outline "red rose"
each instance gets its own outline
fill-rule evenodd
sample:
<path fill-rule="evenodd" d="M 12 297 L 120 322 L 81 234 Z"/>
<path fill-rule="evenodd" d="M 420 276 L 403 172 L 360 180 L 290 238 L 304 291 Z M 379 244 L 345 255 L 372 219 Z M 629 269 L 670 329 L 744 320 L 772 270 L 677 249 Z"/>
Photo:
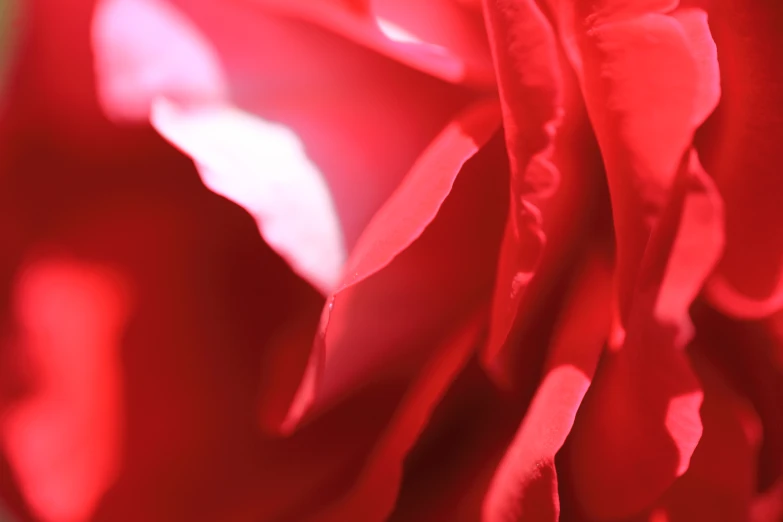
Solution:
<path fill-rule="evenodd" d="M 775 206 L 783 193 L 774 146 L 783 112 L 782 9 L 771 2 L 516 0 L 102 0 L 65 6 L 29 1 L 7 89 L 1 135 L 5 302 L 2 352 L 2 497 L 15 516 L 36 520 L 543 521 L 775 521 L 783 518 L 783 221 Z M 244 207 L 258 226 L 257 236 L 247 215 L 198 185 L 198 174 L 206 187 Z M 196 164 L 154 135 L 149 125 Z"/>

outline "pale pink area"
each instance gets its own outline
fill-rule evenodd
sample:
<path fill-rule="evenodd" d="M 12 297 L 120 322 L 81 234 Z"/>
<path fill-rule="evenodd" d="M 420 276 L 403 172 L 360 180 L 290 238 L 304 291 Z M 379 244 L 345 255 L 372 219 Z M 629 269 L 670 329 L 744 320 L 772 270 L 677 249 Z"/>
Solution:
<path fill-rule="evenodd" d="M 181 109 L 164 99 L 159 99 L 154 103 L 151 119 L 154 126 L 161 134 L 192 157 L 198 166 L 204 183 L 207 187 L 241 205 L 254 217 L 267 243 L 285 258 L 294 270 L 323 293 L 328 294 L 338 283 L 345 257 L 345 251 L 340 224 L 328 187 L 317 167 L 306 156 L 303 145 L 288 127 L 268 122 L 228 105 L 216 104 L 191 110 Z"/>
<path fill-rule="evenodd" d="M 164 95 L 173 100 L 183 103 L 222 100 L 227 94 L 226 75 L 217 52 L 206 37 L 193 22 L 167 2 L 160 0 L 109 0 L 99 3 L 94 15 L 92 36 L 95 48 L 96 69 L 99 73 L 98 92 L 102 105 L 109 116 L 118 119 L 143 120 L 148 119 L 152 101 L 157 97 Z M 127 45 L 130 40 L 135 45 Z"/>
<path fill-rule="evenodd" d="M 34 512 L 45 522 L 78 522 L 88 520 L 103 494 L 112 483 L 117 473 L 121 439 L 121 373 L 118 350 L 128 312 L 128 298 L 122 285 L 104 268 L 72 260 L 47 259 L 27 266 L 18 281 L 15 293 L 15 307 L 21 334 L 18 349 L 30 371 L 33 382 L 33 393 L 12 406 L 2 424 L 2 443 L 25 496 Z"/>
<path fill-rule="evenodd" d="M 195 160 L 207 185 L 245 207 L 257 219 L 265 239 L 303 276 L 324 293 L 334 289 L 347 249 L 351 248 L 367 223 L 433 137 L 468 98 L 467 94 L 308 24 L 272 15 L 254 3 L 164 0 L 102 0 L 94 20 L 93 36 L 98 82 L 107 114 L 142 117 L 145 106 L 158 130 Z"/>

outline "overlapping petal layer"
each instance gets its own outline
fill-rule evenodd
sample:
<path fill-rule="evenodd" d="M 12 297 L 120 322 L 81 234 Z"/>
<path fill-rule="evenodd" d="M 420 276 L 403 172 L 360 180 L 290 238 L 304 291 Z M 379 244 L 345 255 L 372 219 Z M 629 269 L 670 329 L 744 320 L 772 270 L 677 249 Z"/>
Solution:
<path fill-rule="evenodd" d="M 262 7 L 310 21 L 318 24 L 400 62 L 447 81 L 466 84 L 494 91 L 494 75 L 482 19 L 471 9 L 451 0 L 432 0 L 426 3 L 415 0 L 241 0 L 254 3 Z"/>
<path fill-rule="evenodd" d="M 675 9 L 678 3 L 667 1 L 629 2 L 609 1 L 594 3 L 565 0 L 551 2 L 569 58 L 577 72 L 607 169 L 617 242 L 617 321 L 612 337 L 613 350 L 603 361 L 575 423 L 572 460 L 575 493 L 589 517 L 601 519 L 628 516 L 658 497 L 685 469 L 702 432 L 698 414 L 701 397 L 698 384 L 682 351 L 692 334 L 687 310 L 718 258 L 722 247 L 722 208 L 719 194 L 690 149 L 694 130 L 716 105 L 719 91 L 715 51 L 703 11 Z"/>
<path fill-rule="evenodd" d="M 552 141 L 562 115 L 562 79 L 555 37 L 551 27 L 534 0 L 486 0 L 483 5 L 496 70 L 510 169 L 510 206 L 498 266 L 489 337 L 484 354 L 485 364 L 491 367 L 506 341 L 515 319 L 524 290 L 534 274 L 546 242 L 539 205 L 555 190 L 559 181 L 559 173 L 551 161 Z"/>
<path fill-rule="evenodd" d="M 303 22 L 272 16 L 252 4 L 238 3 L 108 0 L 102 2 L 95 19 L 94 40 L 102 98 L 109 113 L 121 118 L 148 116 L 154 99 L 162 97 L 172 103 L 159 110 L 155 120 L 161 131 L 198 162 L 207 183 L 246 207 L 259 220 L 266 239 L 304 275 L 324 291 L 332 290 L 340 275 L 341 264 L 373 214 L 388 197 L 427 144 L 469 98 L 467 93 L 411 70 Z M 132 30 L 137 24 L 150 28 L 150 34 Z"/>
<path fill-rule="evenodd" d="M 441 330 L 452 315 L 472 303 L 493 271 L 491 267 L 495 254 L 493 225 L 498 216 L 505 216 L 505 205 L 496 198 L 506 170 L 497 143 L 473 157 L 499 127 L 500 117 L 495 100 L 489 100 L 470 107 L 441 132 L 369 224 L 347 262 L 344 279 L 329 300 L 309 366 L 287 423 L 293 426 L 310 408 L 318 408 L 362 384 L 372 373 L 389 365 L 406 364 L 409 358 L 417 359 L 423 355 L 412 355 L 412 350 L 427 350 L 426 345 L 432 343 L 431 335 Z M 430 224 L 451 192 L 457 176 L 469 178 L 461 184 L 471 183 L 474 193 L 461 192 L 449 208 L 451 213 L 441 217 L 437 226 Z M 428 226 L 434 226 L 438 232 L 425 233 Z M 455 235 L 460 230 L 463 237 Z"/>
<path fill-rule="evenodd" d="M 577 411 L 588 388 L 609 332 L 611 313 L 611 264 L 598 253 L 593 253 L 578 276 L 559 321 L 544 375 L 519 429 L 496 473 L 484 502 L 484 521 L 521 521 L 530 520 L 555 522 L 559 520 L 560 506 L 555 456 L 562 446 L 572 427 Z"/>

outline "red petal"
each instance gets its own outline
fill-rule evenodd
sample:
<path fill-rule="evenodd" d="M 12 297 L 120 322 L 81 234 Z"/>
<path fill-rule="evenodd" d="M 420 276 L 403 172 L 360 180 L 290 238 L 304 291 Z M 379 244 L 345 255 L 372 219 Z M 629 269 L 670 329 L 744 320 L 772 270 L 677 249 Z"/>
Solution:
<path fill-rule="evenodd" d="M 505 213 L 504 205 L 495 199 L 500 190 L 497 183 L 505 173 L 502 151 L 494 144 L 466 163 L 499 125 L 496 104 L 480 103 L 466 111 L 440 134 L 368 226 L 349 262 L 344 282 L 330 299 L 322 320 L 321 332 L 296 402 L 292 407 L 286 429 L 292 428 L 309 409 L 322 407 L 355 388 L 384 366 L 408 363 L 426 354 L 426 346 L 459 310 L 471 306 L 481 294 L 487 277 L 492 277 L 496 219 Z M 451 186 L 461 171 L 462 189 L 455 193 Z M 480 187 L 476 172 L 483 168 L 486 177 Z M 425 352 L 414 356 L 412 351 L 417 345 Z M 477 193 L 468 195 L 469 186 Z"/>
<path fill-rule="evenodd" d="M 720 198 L 689 149 L 693 132 L 717 100 L 717 64 L 705 17 L 697 11 L 676 11 L 669 16 L 660 13 L 674 9 L 678 3 L 669 1 L 625 2 L 618 0 L 593 3 L 564 0 L 552 0 L 566 48 L 579 76 L 607 169 L 617 242 L 618 331 L 614 334 L 617 351 L 606 355 L 577 419 L 573 434 L 574 491 L 588 515 L 595 518 L 626 517 L 651 502 L 684 472 L 702 431 L 697 412 L 701 399 L 698 384 L 680 350 L 691 337 L 688 309 L 722 249 L 722 211 Z M 679 186 L 671 189 L 679 171 Z"/>
<path fill-rule="evenodd" d="M 528 286 L 521 290 L 520 302 L 510 331 L 504 343 L 491 361 L 487 361 L 487 367 L 495 382 L 507 389 L 527 386 L 525 374 L 528 368 L 540 366 L 541 357 L 525 337 L 541 324 L 540 311 L 543 303 L 557 293 L 566 272 L 572 268 L 575 256 L 588 245 L 605 245 L 612 240 L 610 208 L 601 158 L 584 106 L 581 93 L 572 72 L 564 68 L 564 118 L 555 138 L 552 161 L 561 177 L 557 190 L 548 198 L 540 203 L 542 219 L 541 227 L 547 239 L 538 267 Z M 510 271 L 515 258 L 507 258 L 500 263 Z M 497 343 L 492 350 L 499 349 Z"/>
<path fill-rule="evenodd" d="M 567 6 L 575 2 L 560 0 L 561 20 L 565 37 L 578 44 L 573 62 L 581 79 L 588 108 L 604 158 L 612 197 L 618 252 L 618 289 L 621 318 L 626 321 L 642 257 L 646 248 L 651 228 L 665 207 L 671 185 L 682 157 L 689 147 L 695 129 L 717 100 L 717 64 L 705 17 L 695 10 L 676 12 L 671 16 L 656 13 L 674 7 L 677 2 L 649 1 L 640 5 L 617 1 L 607 1 L 593 9 L 586 19 L 589 26 L 586 30 L 579 17 L 569 19 Z"/>
<path fill-rule="evenodd" d="M 356 483 L 350 489 L 347 495 L 337 503 L 321 511 L 313 520 L 318 522 L 357 520 L 369 522 L 386 520 L 393 510 L 401 483 L 403 461 L 427 424 L 433 410 L 466 362 L 477 345 L 485 318 L 484 310 L 460 326 L 455 334 L 435 350 L 430 360 L 423 366 L 398 407 L 389 425 L 375 445 Z"/>
<path fill-rule="evenodd" d="M 483 358 L 489 367 L 506 341 L 517 313 L 523 290 L 531 279 L 539 262 L 546 239 L 541 224 L 541 215 L 538 206 L 557 187 L 559 174 L 551 162 L 552 140 L 562 112 L 562 81 L 554 35 L 548 22 L 533 0 L 485 0 L 484 10 L 497 73 L 506 140 L 511 169 L 511 203 L 501 250 L 491 318 L 490 335 Z"/>
<path fill-rule="evenodd" d="M 609 332 L 611 309 L 611 271 L 606 260 L 594 257 L 578 277 L 560 321 L 552 347 L 546 373 L 514 439 L 496 473 L 484 503 L 484 521 L 557 521 L 560 510 L 555 455 L 559 451 L 572 427 L 575 416 L 591 380 L 600 354 Z"/>
<path fill-rule="evenodd" d="M 783 112 L 783 38 L 780 28 L 783 23 L 783 4 L 774 0 L 747 2 L 740 0 L 720 0 L 711 3 L 709 10 L 711 28 L 716 40 L 720 57 L 723 97 L 714 118 L 708 121 L 702 141 L 705 165 L 715 178 L 726 205 L 727 249 L 707 288 L 707 294 L 711 302 L 726 313 L 743 318 L 764 317 L 783 307 L 783 215 L 780 211 L 780 196 L 783 192 L 783 183 L 780 172 L 783 162 L 779 149 L 783 134 L 780 123 Z"/>
<path fill-rule="evenodd" d="M 628 516 L 648 505 L 685 471 L 702 431 L 698 413 L 702 398 L 699 386 L 681 349 L 689 341 L 691 328 L 687 312 L 693 298 L 718 257 L 721 246 L 721 205 L 715 189 L 692 153 L 683 163 L 668 209 L 654 232 L 642 263 L 622 346 L 606 354 L 579 413 L 572 434 L 572 464 L 575 494 L 589 517 L 602 519 Z"/>
<path fill-rule="evenodd" d="M 672 522 L 687 522 L 702 520 L 733 522 L 748 519 L 751 500 L 754 494 L 756 479 L 756 462 L 761 436 L 761 425 L 752 405 L 729 386 L 724 377 L 703 358 L 698 355 L 693 361 L 704 391 L 704 401 L 700 411 L 703 424 L 703 436 L 693 455 L 689 469 L 655 505 L 650 520 L 660 517 Z"/>
<path fill-rule="evenodd" d="M 694 314 L 698 337 L 703 338 L 704 352 L 730 381 L 734 387 L 750 400 L 761 421 L 763 437 L 757 464 L 758 469 L 757 486 L 759 496 L 774 506 L 776 496 L 775 489 L 783 477 L 783 383 L 783 374 L 780 367 L 775 364 L 775 351 L 780 349 L 780 340 L 768 322 L 754 322 L 734 320 L 702 306 Z"/>

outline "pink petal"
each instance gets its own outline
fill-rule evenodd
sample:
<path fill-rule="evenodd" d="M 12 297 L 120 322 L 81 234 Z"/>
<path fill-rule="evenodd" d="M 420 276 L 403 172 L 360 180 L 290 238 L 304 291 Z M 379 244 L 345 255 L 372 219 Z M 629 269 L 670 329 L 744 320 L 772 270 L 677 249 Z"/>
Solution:
<path fill-rule="evenodd" d="M 490 99 L 472 105 L 450 123 L 424 152 L 392 195 L 369 223 L 353 250 L 345 268 L 346 275 L 340 289 L 359 282 L 381 269 L 419 237 L 437 214 L 443 202 L 451 191 L 457 176 L 464 164 L 480 150 L 500 127 L 501 119 L 497 99 Z"/>
<path fill-rule="evenodd" d="M 494 77 L 481 16 L 451 0 L 431 0 L 425 3 L 414 0 L 243 0 L 256 3 L 268 9 L 296 16 L 329 29 L 393 59 L 447 81 L 488 88 L 494 86 Z"/>
<path fill-rule="evenodd" d="M 719 0 L 709 6 L 710 24 L 718 46 L 724 95 L 714 118 L 707 123 L 700 145 L 705 164 L 713 176 L 725 200 L 727 245 L 726 251 L 707 287 L 707 295 L 711 302 L 726 313 L 743 318 L 757 318 L 770 315 L 783 307 L 783 220 L 779 204 L 783 186 L 779 172 L 782 164 L 779 144 L 783 136 L 780 125 L 783 102 L 783 40 L 780 29 L 783 18 L 783 5 L 773 0 L 748 3 L 738 0 Z"/>
<path fill-rule="evenodd" d="M 225 133 L 208 132 L 209 126 L 168 125 L 164 133 L 197 161 L 207 182 L 243 205 L 261 221 L 266 239 L 322 291 L 332 290 L 346 249 L 350 249 L 371 217 L 390 194 L 424 148 L 467 99 L 467 94 L 306 24 L 267 15 L 257 6 L 243 3 L 185 2 L 150 0 L 126 5 L 129 0 L 105 0 L 94 30 L 99 80 L 106 92 L 118 84 L 124 88 L 112 90 L 110 112 L 131 113 L 160 95 L 181 106 L 184 112 L 162 111 L 166 115 L 210 115 L 233 129 Z M 125 9 L 130 5 L 161 31 L 150 36 L 123 25 L 133 19 Z M 274 146 L 283 144 L 285 164 L 269 155 L 277 149 L 251 146 L 250 141 L 274 136 Z M 302 201 L 314 204 L 304 214 L 294 200 L 295 190 L 301 190 Z M 172 70 L 174 61 L 186 70 L 181 74 L 160 74 Z M 277 198 L 267 191 L 279 189 L 289 196 Z M 150 53 L 151 46 L 167 52 Z M 220 82 L 207 81 L 218 73 Z M 326 255 L 323 267 L 316 260 Z M 311 243 L 301 238 L 321 238 Z M 331 202 L 326 198 L 324 182 Z"/>
<path fill-rule="evenodd" d="M 440 133 L 367 227 L 352 253 L 342 282 L 329 300 L 308 370 L 284 429 L 292 429 L 311 409 L 319 409 L 359 385 L 384 366 L 399 364 L 426 355 L 426 346 L 450 317 L 475 299 L 492 271 L 492 261 L 495 219 L 506 210 L 495 198 L 499 191 L 496 181 L 504 175 L 502 151 L 494 146 L 474 156 L 498 128 L 500 119 L 495 101 L 478 103 L 465 111 Z M 470 200 L 464 184 L 476 185 L 475 170 L 484 167 L 489 178 Z M 460 171 L 465 179 L 462 189 L 453 198 L 453 185 Z M 412 356 L 412 350 L 417 344 L 425 352 Z M 447 211 L 441 205 L 454 198 Z M 464 215 L 455 214 L 458 206 L 464 209 Z"/>
<path fill-rule="evenodd" d="M 217 51 L 195 23 L 165 0 L 104 0 L 98 3 L 93 21 L 93 42 L 99 79 L 98 85 L 101 102 L 109 116 L 115 119 L 145 120 L 149 117 L 152 101 L 160 95 L 182 103 L 219 102 L 227 96 L 226 74 Z"/>
<path fill-rule="evenodd" d="M 265 121 L 227 105 L 218 105 L 191 110 L 180 109 L 163 98 L 154 103 L 151 119 L 154 126 L 161 134 L 193 158 L 199 167 L 204 184 L 212 190 L 241 205 L 255 218 L 262 234 L 270 246 L 289 262 L 293 269 L 323 293 L 328 294 L 337 284 L 343 268 L 345 252 L 340 224 L 328 187 L 316 166 L 305 156 L 302 143 L 287 127 Z"/>
<path fill-rule="evenodd" d="M 540 521 L 558 521 L 560 510 L 557 473 L 555 466 L 555 457 L 570 431 L 580 404 L 589 385 L 609 331 L 611 311 L 611 271 L 607 261 L 596 256 L 591 259 L 578 277 L 560 321 L 547 364 L 548 369 L 540 384 L 517 433 L 496 473 L 484 503 L 483 519 L 489 522 L 533 520 Z"/>

